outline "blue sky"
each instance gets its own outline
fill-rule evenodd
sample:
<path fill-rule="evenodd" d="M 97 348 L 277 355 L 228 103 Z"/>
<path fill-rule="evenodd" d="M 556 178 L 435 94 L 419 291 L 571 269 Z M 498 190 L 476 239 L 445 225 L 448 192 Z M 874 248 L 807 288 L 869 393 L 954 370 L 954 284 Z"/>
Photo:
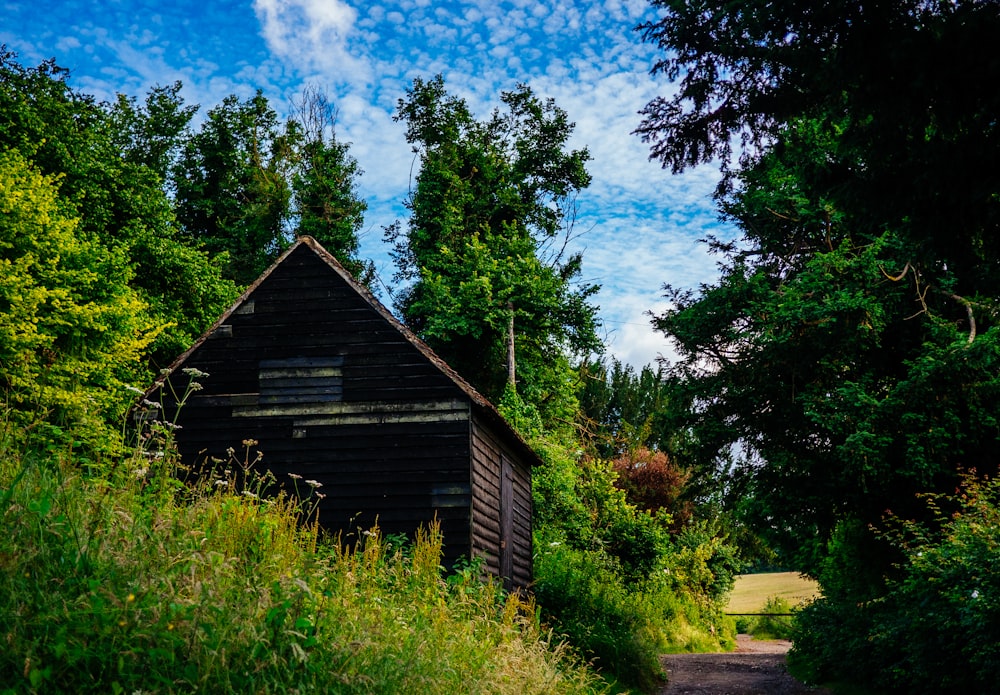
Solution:
<path fill-rule="evenodd" d="M 414 156 L 392 114 L 412 79 L 442 73 L 450 90 L 466 99 L 475 112 L 484 115 L 498 103 L 498 94 L 524 81 L 541 97 L 553 97 L 577 125 L 572 146 L 590 148 L 593 184 L 579 196 L 575 246 L 584 253 L 584 279 L 604 286 L 598 297 L 609 352 L 638 367 L 672 352 L 664 337 L 651 329 L 646 311 L 663 309 L 662 284 L 690 287 L 715 279 L 715 261 L 696 240 L 721 231 L 710 197 L 718 175 L 708 166 L 675 177 L 648 160 L 648 149 L 632 132 L 639 122 L 638 110 L 655 96 L 670 93 L 671 85 L 648 74 L 657 54 L 653 46 L 642 44 L 634 26 L 654 16 L 645 0 L 458 0 L 453 2 L 333 0 L 0 0 L 0 39 L 28 65 L 52 57 L 71 70 L 71 83 L 102 100 L 119 93 L 142 97 L 150 86 L 182 80 L 185 100 L 209 109 L 229 94 L 250 97 L 259 87 L 281 113 L 307 84 L 325 89 L 338 108 L 337 137 L 349 143 L 364 172 L 358 184 L 369 205 L 361 254 L 375 260 L 384 282 L 391 282 L 393 268 L 382 240 L 381 227 L 406 216 L 403 204 L 415 166 Z"/>

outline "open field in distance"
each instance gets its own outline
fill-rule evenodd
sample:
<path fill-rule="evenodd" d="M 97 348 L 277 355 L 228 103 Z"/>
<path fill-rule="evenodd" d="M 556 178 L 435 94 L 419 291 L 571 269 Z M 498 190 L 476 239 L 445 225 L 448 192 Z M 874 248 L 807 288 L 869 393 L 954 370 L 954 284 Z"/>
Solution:
<path fill-rule="evenodd" d="M 726 613 L 752 613 L 760 611 L 769 597 L 777 596 L 785 599 L 794 606 L 819 596 L 819 585 L 813 580 L 805 578 L 795 572 L 781 572 L 741 575 L 737 577 L 734 589 L 726 609 Z"/>

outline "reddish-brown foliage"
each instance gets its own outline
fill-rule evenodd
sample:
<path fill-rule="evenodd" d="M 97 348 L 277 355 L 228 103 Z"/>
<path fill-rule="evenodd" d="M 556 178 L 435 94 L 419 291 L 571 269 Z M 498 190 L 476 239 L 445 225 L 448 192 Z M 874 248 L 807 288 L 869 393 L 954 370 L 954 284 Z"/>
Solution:
<path fill-rule="evenodd" d="M 693 511 L 691 502 L 682 499 L 684 488 L 689 478 L 689 474 L 671 461 L 665 453 L 651 451 L 643 446 L 632 451 L 624 453 L 613 461 L 614 468 L 618 475 L 616 486 L 625 491 L 628 501 L 640 508 L 654 513 L 662 509 L 672 516 L 672 527 L 679 527 L 689 520 Z"/>

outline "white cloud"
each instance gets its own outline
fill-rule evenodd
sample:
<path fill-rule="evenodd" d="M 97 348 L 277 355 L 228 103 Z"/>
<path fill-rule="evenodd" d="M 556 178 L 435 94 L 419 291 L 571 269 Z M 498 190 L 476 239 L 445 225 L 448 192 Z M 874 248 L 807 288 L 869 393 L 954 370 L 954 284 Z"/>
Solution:
<path fill-rule="evenodd" d="M 335 73 L 340 77 L 367 71 L 364 62 L 351 55 L 348 45 L 358 14 L 356 9 L 343 0 L 254 0 L 254 10 L 261 25 L 261 33 L 271 51 L 277 56 L 291 63 L 302 71 L 320 68 Z"/>

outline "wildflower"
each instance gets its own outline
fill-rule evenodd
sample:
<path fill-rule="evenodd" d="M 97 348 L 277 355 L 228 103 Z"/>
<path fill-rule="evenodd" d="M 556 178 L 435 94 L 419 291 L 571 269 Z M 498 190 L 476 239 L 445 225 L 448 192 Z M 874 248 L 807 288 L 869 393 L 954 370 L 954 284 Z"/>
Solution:
<path fill-rule="evenodd" d="M 974 589 L 971 594 L 971 598 L 974 599 L 978 599 L 979 595 L 980 595 L 978 589 Z"/>
<path fill-rule="evenodd" d="M 131 593 L 127 596 L 126 601 L 127 603 L 131 603 L 135 601 L 135 597 L 134 593 Z"/>
<path fill-rule="evenodd" d="M 241 442 L 247 448 L 257 446 L 259 442 L 254 439 L 246 439 Z"/>
<path fill-rule="evenodd" d="M 314 488 L 314 489 L 317 488 L 322 487 L 322 483 L 319 482 L 315 480 L 308 480 L 307 479 L 306 484 Z"/>
<path fill-rule="evenodd" d="M 203 389 L 203 387 L 200 383 L 196 382 L 191 382 L 189 385 L 189 390 L 193 392 L 195 391 L 199 391 Z"/>
<path fill-rule="evenodd" d="M 217 487 L 227 487 L 228 485 L 228 481 L 220 479 L 219 479 L 215 481 L 214 485 Z"/>
<path fill-rule="evenodd" d="M 143 399 L 142 404 L 146 407 L 153 409 L 157 409 L 161 408 L 161 404 L 157 402 L 152 401 L 148 399 Z"/>
<path fill-rule="evenodd" d="M 253 499 L 258 499 L 258 496 L 254 493 L 250 491 L 244 490 L 242 494 L 247 497 Z"/>
<path fill-rule="evenodd" d="M 186 375 L 193 378 L 199 378 L 208 377 L 209 374 L 198 369 L 191 367 L 182 369 L 182 372 Z"/>
<path fill-rule="evenodd" d="M 294 473 L 289 473 L 288 476 L 295 480 L 301 480 L 302 476 L 298 474 Z"/>
<path fill-rule="evenodd" d="M 168 368 L 162 368 L 159 370 L 159 374 L 165 376 L 170 374 L 171 372 L 172 371 Z"/>
<path fill-rule="evenodd" d="M 320 500 L 325 499 L 327 495 L 322 493 L 317 493 L 317 498 Z"/>
<path fill-rule="evenodd" d="M 226 451 L 229 457 L 233 457 L 235 454 L 235 450 L 233 447 L 229 447 Z"/>
<path fill-rule="evenodd" d="M 125 388 L 127 390 L 138 395 L 143 395 L 144 391 L 134 386 L 130 385 L 126 385 Z"/>

